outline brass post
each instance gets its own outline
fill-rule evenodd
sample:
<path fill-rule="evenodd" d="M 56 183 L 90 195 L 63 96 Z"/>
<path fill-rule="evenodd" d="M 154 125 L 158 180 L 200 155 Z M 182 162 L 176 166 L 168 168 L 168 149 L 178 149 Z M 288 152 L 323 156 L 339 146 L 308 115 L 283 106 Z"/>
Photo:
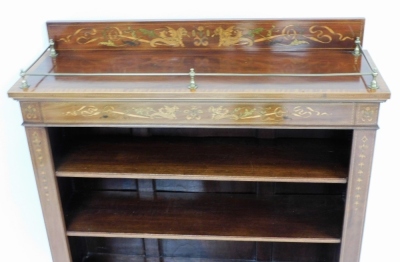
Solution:
<path fill-rule="evenodd" d="M 361 54 L 360 46 L 361 42 L 359 37 L 357 37 L 355 41 L 356 46 L 355 47 L 354 51 L 352 52 L 354 56 L 360 56 Z"/>
<path fill-rule="evenodd" d="M 27 88 L 29 87 L 29 83 L 28 85 L 26 78 L 26 73 L 25 71 L 21 69 L 20 75 L 22 80 L 21 79 L 21 83 L 20 88 L 23 89 Z"/>
<path fill-rule="evenodd" d="M 377 69 L 373 69 L 373 73 L 372 74 L 373 78 L 370 85 L 369 86 L 370 89 L 379 89 L 379 87 L 377 83 L 376 79 L 378 75 Z"/>
<path fill-rule="evenodd" d="M 189 73 L 190 79 L 190 83 L 188 87 L 191 91 L 195 91 L 196 90 L 198 86 L 196 84 L 194 79 L 195 75 L 195 72 L 193 68 L 191 68 Z"/>
<path fill-rule="evenodd" d="M 54 39 L 50 39 L 49 41 L 50 47 L 50 57 L 54 58 L 58 55 L 56 51 L 54 46 L 55 44 L 53 40 Z"/>

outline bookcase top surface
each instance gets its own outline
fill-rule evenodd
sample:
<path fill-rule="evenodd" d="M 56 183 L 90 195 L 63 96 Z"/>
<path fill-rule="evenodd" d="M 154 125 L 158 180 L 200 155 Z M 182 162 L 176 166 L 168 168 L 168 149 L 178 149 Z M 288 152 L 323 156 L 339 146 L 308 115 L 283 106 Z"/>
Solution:
<path fill-rule="evenodd" d="M 390 93 L 366 50 L 358 56 L 353 55 L 358 38 L 361 47 L 364 25 L 364 19 L 331 20 L 264 20 L 210 21 L 74 22 L 48 22 L 49 37 L 55 41 L 32 66 L 23 73 L 23 77 L 9 90 L 9 96 L 19 100 L 97 99 L 122 100 L 148 99 L 207 100 L 309 100 L 384 101 L 390 97 Z M 375 79 L 379 89 L 373 89 L 369 87 Z M 29 87 L 21 88 L 21 80 L 26 80 Z M 51 57 L 52 47 L 57 51 L 57 56 Z"/>

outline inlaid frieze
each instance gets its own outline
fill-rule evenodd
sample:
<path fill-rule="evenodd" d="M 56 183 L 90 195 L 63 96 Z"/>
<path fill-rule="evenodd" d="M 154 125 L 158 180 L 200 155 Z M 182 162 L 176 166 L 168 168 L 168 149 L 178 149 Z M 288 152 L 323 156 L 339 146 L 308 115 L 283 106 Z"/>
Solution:
<path fill-rule="evenodd" d="M 337 106 L 333 104 L 307 103 L 260 103 L 248 104 L 204 102 L 190 103 L 176 102 L 156 103 L 148 102 L 127 103 L 87 102 L 56 103 L 46 102 L 42 103 L 44 122 L 49 123 L 87 123 L 106 124 L 110 123 L 115 124 L 144 124 L 155 125 L 159 124 L 202 125 L 214 125 L 225 124 L 240 125 L 244 124 L 265 125 L 352 125 L 354 120 L 354 104 L 350 103 Z"/>

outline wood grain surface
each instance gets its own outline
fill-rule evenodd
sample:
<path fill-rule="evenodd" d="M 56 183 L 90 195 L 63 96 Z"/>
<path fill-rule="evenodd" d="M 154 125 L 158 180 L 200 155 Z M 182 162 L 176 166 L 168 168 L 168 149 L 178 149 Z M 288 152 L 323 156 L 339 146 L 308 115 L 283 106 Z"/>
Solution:
<path fill-rule="evenodd" d="M 87 138 L 72 143 L 64 156 L 61 156 L 56 168 L 56 175 L 66 177 L 91 177 L 161 179 L 185 179 L 245 181 L 302 182 L 346 183 L 348 172 L 350 145 L 346 141 L 323 139 L 278 139 L 274 140 L 243 138 L 182 138 L 166 137 L 144 138 L 116 138 L 112 139 L 101 136 L 93 139 Z"/>
<path fill-rule="evenodd" d="M 184 193 L 156 193 L 154 198 L 141 198 L 137 192 L 84 192 L 76 194 L 66 215 L 67 225 L 67 236 L 85 236 L 157 238 L 220 240 L 265 241 L 321 243 L 340 243 L 343 216 L 343 201 L 340 196 L 274 196 L 263 198 L 258 198 L 252 195 Z"/>

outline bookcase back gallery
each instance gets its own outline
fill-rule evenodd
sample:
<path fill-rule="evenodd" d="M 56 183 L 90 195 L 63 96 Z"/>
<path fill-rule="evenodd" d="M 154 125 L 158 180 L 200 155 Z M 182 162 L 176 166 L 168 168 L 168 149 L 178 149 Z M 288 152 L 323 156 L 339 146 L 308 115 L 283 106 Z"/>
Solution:
<path fill-rule="evenodd" d="M 49 47 L 31 66 L 21 72 L 21 78 L 9 91 L 9 96 L 20 102 L 50 245 L 54 261 L 123 261 L 206 262 L 253 261 L 354 262 L 359 260 L 368 189 L 380 103 L 390 98 L 390 93 L 367 51 L 362 49 L 364 19 L 338 19 L 302 20 L 287 19 L 283 20 L 72 22 L 48 22 Z"/>

